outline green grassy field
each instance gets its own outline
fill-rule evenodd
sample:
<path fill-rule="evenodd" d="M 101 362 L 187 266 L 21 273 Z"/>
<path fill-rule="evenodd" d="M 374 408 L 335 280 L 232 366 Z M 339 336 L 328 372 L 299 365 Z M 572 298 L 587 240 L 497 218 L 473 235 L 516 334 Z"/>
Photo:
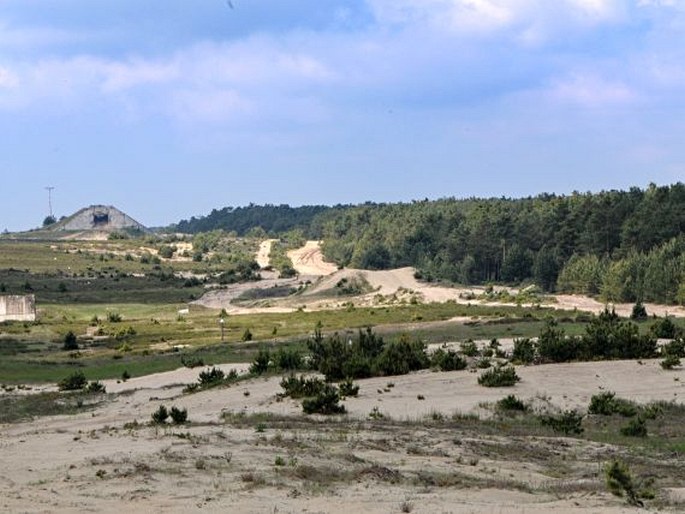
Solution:
<path fill-rule="evenodd" d="M 589 316 L 583 313 L 515 306 L 462 305 L 451 302 L 436 304 L 412 304 L 359 308 L 352 306 L 342 310 L 310 311 L 304 308 L 292 313 L 261 313 L 227 316 L 221 342 L 220 311 L 193 306 L 187 315 L 179 315 L 178 310 L 203 293 L 202 285 L 175 276 L 179 265 L 191 267 L 196 273 L 208 273 L 221 267 L 211 257 L 201 262 L 141 262 L 139 250 L 148 243 L 141 240 L 93 242 L 19 242 L 0 239 L 0 294 L 32 292 L 37 297 L 38 319 L 35 323 L 0 323 L 0 383 L 14 384 L 56 381 L 75 369 L 86 370 L 89 379 L 117 378 L 125 371 L 134 376 L 178 368 L 183 355 L 197 352 L 206 363 L 245 362 L 252 359 L 259 345 L 303 344 L 319 322 L 325 333 L 342 332 L 351 334 L 363 327 L 372 327 L 389 339 L 404 333 L 428 343 L 511 337 L 534 337 L 539 333 L 547 317 L 554 316 L 570 336 L 582 333 Z M 246 242 L 228 239 L 222 243 L 223 259 L 230 261 L 232 253 L 242 255 L 256 246 L 255 240 Z M 64 336 L 70 331 L 79 336 L 78 352 L 62 350 Z M 247 331 L 251 333 L 252 341 L 243 342 Z M 644 322 L 641 329 L 647 330 L 650 322 Z"/>

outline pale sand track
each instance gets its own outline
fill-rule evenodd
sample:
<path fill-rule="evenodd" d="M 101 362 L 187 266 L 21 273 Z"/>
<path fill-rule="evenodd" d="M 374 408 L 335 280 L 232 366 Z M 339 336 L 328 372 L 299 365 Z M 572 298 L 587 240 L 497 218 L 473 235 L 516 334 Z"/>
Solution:
<path fill-rule="evenodd" d="M 360 306 L 371 306 L 377 304 L 378 296 L 415 296 L 417 300 L 428 303 L 452 301 L 463 304 L 512 305 L 505 303 L 468 300 L 470 294 L 481 295 L 486 289 L 480 286 L 450 287 L 420 281 L 415 278 L 415 269 L 411 267 L 379 271 L 361 270 L 348 268 L 339 270 L 335 264 L 324 262 L 319 241 L 307 241 L 302 248 L 287 253 L 299 275 L 299 279 L 273 279 L 244 284 L 235 284 L 223 289 L 209 291 L 194 303 L 211 308 L 224 308 L 233 313 L 290 312 L 298 309 L 305 303 L 308 310 L 320 310 L 342 308 L 349 300 Z M 230 302 L 245 291 L 256 288 L 267 288 L 276 285 L 296 285 L 301 281 L 308 281 L 312 284 L 297 297 L 270 299 L 268 307 L 258 304 L 249 307 L 232 305 Z M 561 310 L 575 310 L 593 313 L 601 313 L 607 305 L 597 300 L 579 295 L 549 295 L 551 302 L 542 301 L 543 306 Z M 361 277 L 370 285 L 372 292 L 354 297 L 337 297 L 335 287 L 340 280 Z M 685 307 L 645 304 L 648 315 L 685 317 Z M 629 316 L 634 304 L 609 304 L 608 308 L 614 308 L 620 316 Z M 271 244 L 269 240 L 261 243 L 259 253 L 260 265 L 266 264 L 267 249 Z M 514 294 L 517 289 L 499 287 L 495 289 L 508 289 Z"/>
<path fill-rule="evenodd" d="M 263 241 L 260 245 L 256 255 L 256 261 L 260 268 L 267 268 L 270 264 L 270 255 L 273 242 L 278 241 L 275 239 L 270 239 Z"/>
<path fill-rule="evenodd" d="M 323 276 L 331 274 L 337 270 L 337 266 L 332 263 L 324 262 L 319 241 L 307 241 L 302 248 L 287 252 L 287 256 L 291 259 L 294 269 L 301 275 Z"/>

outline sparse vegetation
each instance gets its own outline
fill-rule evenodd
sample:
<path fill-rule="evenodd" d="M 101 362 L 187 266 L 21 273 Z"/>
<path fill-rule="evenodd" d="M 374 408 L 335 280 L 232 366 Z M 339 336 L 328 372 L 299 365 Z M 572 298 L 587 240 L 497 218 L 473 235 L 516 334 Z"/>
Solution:
<path fill-rule="evenodd" d="M 613 392 L 607 391 L 592 396 L 588 409 L 589 414 L 609 416 L 615 414 L 619 414 L 625 417 L 631 417 L 637 415 L 638 409 L 634 403 L 624 399 L 617 398 Z"/>
<path fill-rule="evenodd" d="M 496 405 L 497 409 L 501 411 L 520 412 L 526 412 L 528 408 L 523 401 L 518 398 L 514 395 L 509 395 L 497 401 Z"/>
<path fill-rule="evenodd" d="M 560 432 L 566 435 L 577 435 L 582 434 L 584 430 L 582 424 L 583 417 L 575 410 L 566 410 L 558 415 L 544 415 L 539 418 L 542 425 L 551 427 L 556 432 Z"/>
<path fill-rule="evenodd" d="M 164 405 L 160 405 L 157 410 L 153 412 L 151 416 L 153 424 L 161 425 L 166 423 L 167 418 L 169 417 L 169 413 L 167 409 Z"/>
<path fill-rule="evenodd" d="M 326 383 L 313 397 L 305 398 L 302 403 L 304 413 L 309 414 L 322 414 L 326 415 L 337 414 L 343 414 L 346 410 L 344 406 L 339 404 L 340 397 L 336 388 Z"/>
<path fill-rule="evenodd" d="M 62 391 L 67 391 L 80 390 L 84 388 L 87 384 L 87 380 L 85 375 L 82 371 L 77 371 L 68 376 L 61 380 L 58 384 L 58 389 Z"/>
<path fill-rule="evenodd" d="M 478 383 L 483 386 L 488 387 L 510 387 L 515 385 L 520 379 L 513 366 L 497 366 L 486 371 L 478 377 Z"/>

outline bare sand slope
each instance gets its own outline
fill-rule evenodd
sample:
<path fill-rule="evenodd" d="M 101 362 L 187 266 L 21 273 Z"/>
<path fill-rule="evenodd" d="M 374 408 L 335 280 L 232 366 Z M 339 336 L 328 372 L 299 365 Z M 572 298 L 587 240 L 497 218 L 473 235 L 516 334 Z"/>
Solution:
<path fill-rule="evenodd" d="M 344 401 L 350 415 L 321 423 L 318 417 L 302 418 L 299 402 L 277 399 L 279 378 L 255 379 L 230 387 L 183 396 L 180 386 L 168 387 L 171 375 L 154 375 L 136 383 L 145 388 L 114 396 L 91 410 L 72 416 L 57 416 L 0 427 L 0 512 L 120 512 L 123 508 L 138 512 L 345 513 L 444 512 L 459 513 L 638 512 L 607 493 L 597 465 L 615 456 L 616 448 L 580 440 L 550 437 L 510 438 L 479 434 L 460 426 L 445 428 L 420 422 L 441 413 L 480 411 L 479 402 L 492 402 L 510 393 L 540 403 L 550 402 L 560 407 L 586 408 L 590 395 L 605 389 L 640 402 L 658 399 L 679 401 L 684 393 L 685 371 L 663 372 L 656 361 L 623 361 L 518 367 L 522 381 L 513 388 L 489 389 L 477 386 L 477 374 L 466 371 L 443 373 L 428 372 L 360 381 L 360 396 Z M 190 425 L 160 428 L 147 425 L 151 415 L 161 405 L 188 408 Z M 242 421 L 241 413 L 251 414 L 261 412 L 286 416 L 281 423 L 267 417 Z M 367 416 L 374 409 L 399 421 L 376 424 Z M 556 475 L 560 461 L 571 475 L 561 479 Z M 231 413 L 229 423 L 222 421 L 222 413 Z M 683 503 L 664 509 L 675 513 Z M 283 464 L 274 464 L 280 455 Z"/>
<path fill-rule="evenodd" d="M 268 267 L 270 264 L 270 257 L 271 249 L 273 242 L 278 241 L 275 239 L 269 239 L 260 243 L 260 245 L 256 255 L 256 262 L 262 269 Z"/>
<path fill-rule="evenodd" d="M 332 263 L 324 262 L 319 241 L 307 241 L 302 248 L 287 252 L 287 256 L 291 259 L 294 269 L 301 275 L 323 276 L 333 273 L 337 270 L 337 266 Z"/>

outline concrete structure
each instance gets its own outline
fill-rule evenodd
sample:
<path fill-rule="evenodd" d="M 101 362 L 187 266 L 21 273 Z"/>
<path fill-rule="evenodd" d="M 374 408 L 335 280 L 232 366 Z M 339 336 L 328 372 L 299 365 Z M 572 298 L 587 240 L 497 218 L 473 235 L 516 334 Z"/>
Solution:
<path fill-rule="evenodd" d="M 35 295 L 4 295 L 0 297 L 0 322 L 9 321 L 35 321 L 36 317 L 35 300 Z"/>
<path fill-rule="evenodd" d="M 55 224 L 49 230 L 58 231 L 104 231 L 108 232 L 113 231 L 130 229 L 148 232 L 147 228 L 129 216 L 113 206 L 94 205 L 80 210 L 71 216 Z"/>

